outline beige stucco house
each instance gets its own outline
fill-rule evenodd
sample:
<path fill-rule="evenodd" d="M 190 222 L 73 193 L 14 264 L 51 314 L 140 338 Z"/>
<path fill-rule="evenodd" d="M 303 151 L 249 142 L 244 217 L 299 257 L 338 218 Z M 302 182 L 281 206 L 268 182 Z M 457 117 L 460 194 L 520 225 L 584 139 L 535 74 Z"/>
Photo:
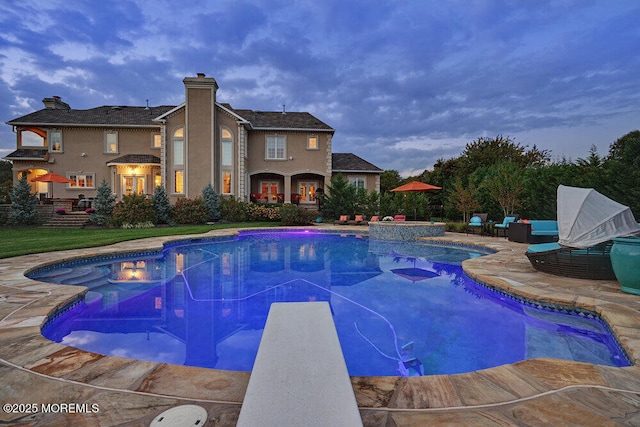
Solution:
<path fill-rule="evenodd" d="M 302 205 L 315 205 L 315 192 L 329 183 L 333 173 L 340 172 L 355 185 L 379 192 L 381 169 L 350 153 L 332 153 L 333 128 L 307 112 L 266 112 L 231 108 L 229 104 L 218 102 L 216 95 L 218 86 L 215 79 L 199 74 L 195 77 L 184 77 L 185 102 L 177 106 L 105 106 L 84 110 L 73 109 L 59 97 L 45 98 L 43 102 L 45 108 L 7 122 L 15 130 L 17 145 L 16 150 L 4 158 L 13 162 L 14 182 L 25 172 L 30 179 L 51 172 L 67 177 L 72 183 L 32 183 L 33 189 L 42 198 L 93 198 L 100 183 L 104 178 L 119 198 L 127 194 L 153 194 L 155 186 L 164 185 L 173 203 L 180 197 L 195 198 L 209 182 L 219 194 L 233 196 L 245 201 L 280 202 L 298 202 Z"/>

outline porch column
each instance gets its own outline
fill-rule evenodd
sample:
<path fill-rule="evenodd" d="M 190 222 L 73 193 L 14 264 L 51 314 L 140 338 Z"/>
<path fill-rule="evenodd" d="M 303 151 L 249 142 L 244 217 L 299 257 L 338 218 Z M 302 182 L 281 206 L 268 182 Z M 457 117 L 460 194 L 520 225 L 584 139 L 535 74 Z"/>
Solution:
<path fill-rule="evenodd" d="M 284 193 L 285 203 L 291 203 L 291 176 L 289 175 L 285 175 L 284 178 Z"/>

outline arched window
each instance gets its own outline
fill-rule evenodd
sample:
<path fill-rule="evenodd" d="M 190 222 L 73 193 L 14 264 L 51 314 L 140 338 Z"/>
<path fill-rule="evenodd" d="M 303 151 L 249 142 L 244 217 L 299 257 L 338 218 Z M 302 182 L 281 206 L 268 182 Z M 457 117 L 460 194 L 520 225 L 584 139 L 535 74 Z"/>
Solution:
<path fill-rule="evenodd" d="M 222 194 L 232 194 L 233 163 L 233 135 L 228 128 L 223 127 L 221 130 L 221 168 L 222 190 Z"/>
<path fill-rule="evenodd" d="M 173 189 L 173 193 L 180 194 L 184 194 L 185 190 L 184 186 L 185 172 L 184 164 L 185 166 L 184 133 L 184 127 L 179 127 L 173 132 L 172 139 L 172 166 L 174 182 Z"/>
<path fill-rule="evenodd" d="M 31 128 L 29 129 L 25 129 L 20 131 L 20 145 L 24 147 L 46 147 L 46 131 L 41 130 L 39 129 Z"/>

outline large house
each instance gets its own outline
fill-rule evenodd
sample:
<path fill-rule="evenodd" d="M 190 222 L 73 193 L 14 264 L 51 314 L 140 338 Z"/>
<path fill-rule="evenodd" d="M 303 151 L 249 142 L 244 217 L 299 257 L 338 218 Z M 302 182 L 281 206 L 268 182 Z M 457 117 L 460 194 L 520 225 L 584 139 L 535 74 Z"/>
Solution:
<path fill-rule="evenodd" d="M 332 153 L 333 128 L 307 112 L 266 112 L 231 108 L 229 104 L 218 102 L 216 95 L 218 87 L 216 80 L 199 73 L 196 77 L 184 77 L 185 102 L 177 106 L 105 106 L 84 110 L 73 109 L 58 96 L 42 99 L 45 108 L 7 122 L 16 132 L 17 149 L 4 158 L 13 162 L 14 183 L 25 173 L 42 200 L 54 196 L 58 198 L 94 197 L 98 186 L 104 178 L 118 197 L 129 194 L 153 194 L 155 186 L 164 185 L 172 202 L 181 197 L 196 198 L 209 183 L 220 194 L 248 201 L 299 203 L 303 205 L 314 205 L 316 191 L 327 186 L 333 174 L 340 172 L 354 185 L 379 192 L 381 169 L 350 153 Z M 51 172 L 67 177 L 71 183 L 31 182 L 34 178 Z"/>

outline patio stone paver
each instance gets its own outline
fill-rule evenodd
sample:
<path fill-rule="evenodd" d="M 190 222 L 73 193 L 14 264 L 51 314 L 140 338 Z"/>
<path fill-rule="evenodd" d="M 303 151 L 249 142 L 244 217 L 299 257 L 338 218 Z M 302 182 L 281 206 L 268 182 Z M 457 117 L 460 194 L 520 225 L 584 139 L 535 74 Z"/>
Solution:
<path fill-rule="evenodd" d="M 40 335 L 40 327 L 48 314 L 74 300 L 82 291 L 77 287 L 47 284 L 26 279 L 23 272 L 42 264 L 82 256 L 159 248 L 163 242 L 174 239 L 165 237 L 122 243 L 106 247 L 31 255 L 0 260 L 0 403 L 74 404 L 75 413 L 65 410 L 26 412 L 0 411 L 0 423 L 20 423 L 24 425 L 148 425 L 155 416 L 174 405 L 191 404 L 203 406 L 208 412 L 211 425 L 235 425 L 250 373 L 196 368 L 97 355 L 50 342 Z M 482 425 L 518 426 L 523 425 L 640 425 L 640 367 L 617 368 L 551 359 L 535 359 L 466 374 L 403 378 L 395 377 L 352 377 L 352 383 L 365 426 Z M 556 303 L 596 311 L 608 323 L 634 362 L 640 361 L 640 297 L 622 293 L 617 282 L 569 279 L 535 272 L 524 254 L 527 246 L 503 239 L 447 233 L 444 237 L 430 239 L 465 244 L 477 244 L 497 250 L 496 254 L 464 261 L 463 267 L 470 276 L 490 286 L 533 300 Z M 366 227 L 342 227 L 346 230 L 365 231 Z M 222 235 L 236 232 L 222 230 L 207 235 Z"/>

